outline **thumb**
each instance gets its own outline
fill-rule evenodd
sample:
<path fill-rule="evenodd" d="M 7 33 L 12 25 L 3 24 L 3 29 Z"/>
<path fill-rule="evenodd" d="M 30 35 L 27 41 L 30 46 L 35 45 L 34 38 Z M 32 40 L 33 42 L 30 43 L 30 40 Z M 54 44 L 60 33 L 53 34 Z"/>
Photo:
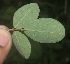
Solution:
<path fill-rule="evenodd" d="M 4 64 L 3 63 L 7 55 L 8 54 L 12 44 L 12 38 L 10 32 L 9 32 L 7 27 L 2 25 L 0 25 L 0 64 Z"/>

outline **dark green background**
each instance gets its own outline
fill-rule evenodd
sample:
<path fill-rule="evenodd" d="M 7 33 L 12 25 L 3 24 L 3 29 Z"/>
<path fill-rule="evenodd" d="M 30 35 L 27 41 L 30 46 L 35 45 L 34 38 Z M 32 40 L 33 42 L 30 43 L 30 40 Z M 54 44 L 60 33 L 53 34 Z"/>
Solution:
<path fill-rule="evenodd" d="M 39 18 L 40 17 L 50 17 L 58 20 L 64 25 L 66 33 L 65 31 L 65 35 L 66 35 L 63 40 L 55 44 L 40 44 L 41 48 L 41 50 L 39 50 L 40 47 L 38 46 L 37 48 L 36 45 L 30 44 L 34 47 L 35 45 L 35 48 L 31 48 L 36 51 L 32 52 L 37 56 L 34 56 L 34 57 L 30 59 L 30 58 L 26 60 L 26 59 L 22 57 L 16 49 L 14 45 L 15 44 L 13 44 L 9 54 L 8 55 L 4 63 L 5 64 L 69 64 L 70 62 L 70 0 L 0 0 L 0 24 L 3 25 L 1 24 L 8 26 L 9 28 L 13 28 L 13 16 L 15 11 L 22 6 L 27 4 L 30 3 L 38 3 L 39 6 L 41 11 L 40 14 Z M 38 43 L 30 39 L 30 43 L 31 42 L 35 43 L 33 44 Z M 39 53 L 40 52 L 42 53 Z"/>

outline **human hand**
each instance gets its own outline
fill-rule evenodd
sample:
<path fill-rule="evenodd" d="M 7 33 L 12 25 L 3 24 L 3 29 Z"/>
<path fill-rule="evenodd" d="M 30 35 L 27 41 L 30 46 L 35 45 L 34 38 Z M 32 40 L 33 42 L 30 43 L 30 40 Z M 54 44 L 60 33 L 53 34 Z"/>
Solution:
<path fill-rule="evenodd" d="M 0 64 L 4 64 L 3 63 L 6 58 L 7 54 L 8 54 L 12 44 L 12 38 L 10 32 L 9 32 L 7 27 L 2 25 L 0 25 Z"/>

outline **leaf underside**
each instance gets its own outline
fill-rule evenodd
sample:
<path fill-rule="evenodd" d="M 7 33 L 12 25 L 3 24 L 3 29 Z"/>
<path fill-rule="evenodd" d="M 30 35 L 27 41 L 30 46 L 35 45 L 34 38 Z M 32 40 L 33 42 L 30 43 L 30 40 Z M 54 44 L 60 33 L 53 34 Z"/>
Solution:
<path fill-rule="evenodd" d="M 16 31 L 13 33 L 13 40 L 16 47 L 20 54 L 26 58 L 27 59 L 28 59 L 31 53 L 31 45 L 29 41 L 25 35 L 20 32 Z"/>
<path fill-rule="evenodd" d="M 13 23 L 14 27 L 20 29 L 18 28 L 23 28 L 25 23 L 30 22 L 28 21 L 32 21 L 38 18 L 40 10 L 38 5 L 35 3 L 31 3 L 29 4 L 28 4 L 24 6 L 23 6 L 16 11 L 13 18 Z"/>
<path fill-rule="evenodd" d="M 28 4 L 24 6 L 23 6 L 16 11 L 13 18 L 13 24 L 14 28 L 19 29 L 25 28 L 23 29 L 28 30 L 23 32 L 29 37 L 35 41 L 42 43 L 55 43 L 60 41 L 64 38 L 65 34 L 65 29 L 63 25 L 58 21 L 54 19 L 50 18 L 41 18 L 37 19 L 39 15 L 40 10 L 38 5 L 36 3 L 32 3 Z M 16 47 L 20 54 L 26 58 L 27 59 L 28 59 L 31 53 L 31 45 L 28 39 L 25 35 L 18 31 L 15 31 L 13 34 L 13 40 Z"/>
<path fill-rule="evenodd" d="M 33 22 L 33 21 L 24 25 L 24 28 L 28 30 L 29 31 L 25 31 L 25 34 L 31 38 L 32 39 L 38 42 L 43 43 L 55 43 L 61 41 L 65 35 L 65 30 L 63 25 L 58 21 L 54 19 L 50 18 L 40 18 L 38 19 Z"/>

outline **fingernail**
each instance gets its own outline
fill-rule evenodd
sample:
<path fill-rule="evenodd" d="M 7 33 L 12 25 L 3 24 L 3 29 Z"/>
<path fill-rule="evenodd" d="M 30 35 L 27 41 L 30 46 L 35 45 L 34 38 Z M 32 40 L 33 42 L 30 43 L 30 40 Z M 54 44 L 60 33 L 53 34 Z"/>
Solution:
<path fill-rule="evenodd" d="M 8 44 L 9 40 L 9 36 L 6 30 L 2 29 L 0 29 L 0 46 L 4 47 Z"/>

